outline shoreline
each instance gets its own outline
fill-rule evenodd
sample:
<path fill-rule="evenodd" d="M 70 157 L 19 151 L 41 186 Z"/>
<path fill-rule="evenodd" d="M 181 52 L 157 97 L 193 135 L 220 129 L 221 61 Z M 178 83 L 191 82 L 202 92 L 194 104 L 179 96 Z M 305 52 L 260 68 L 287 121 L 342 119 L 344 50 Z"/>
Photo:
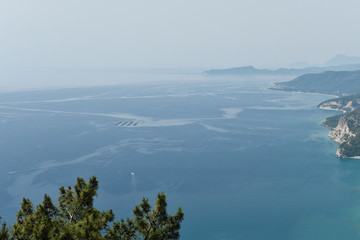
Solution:
<path fill-rule="evenodd" d="M 335 111 L 339 112 L 346 113 L 346 111 L 339 109 L 333 109 L 319 106 L 318 109 L 331 111 Z"/>
<path fill-rule="evenodd" d="M 325 124 L 323 123 L 327 120 L 325 119 L 324 119 L 321 124 L 323 126 L 331 130 L 329 131 L 328 135 L 329 139 L 330 139 L 338 144 L 338 147 L 335 154 L 338 158 L 343 159 L 360 159 L 360 156 L 347 157 L 343 157 L 339 156 L 340 145 L 339 142 L 335 141 L 335 139 L 330 136 L 330 133 L 332 128 Z M 310 92 L 296 91 L 290 91 L 282 89 L 270 88 L 266 88 L 266 90 L 270 90 L 286 92 L 297 93 L 301 93 L 312 94 L 321 95 L 330 96 L 334 98 L 340 98 L 340 96 L 336 95 L 329 94 L 323 93 Z M 325 110 L 330 111 L 334 111 L 339 112 L 346 113 L 345 111 L 337 109 L 325 108 L 318 107 L 321 103 L 317 106 L 317 109 Z"/>
<path fill-rule="evenodd" d="M 284 92 L 295 93 L 300 93 L 313 94 L 320 95 L 331 96 L 335 98 L 340 98 L 340 96 L 339 95 L 329 94 L 316 92 L 312 92 L 296 91 L 292 91 L 281 89 L 274 88 L 268 87 L 270 88 L 263 88 L 266 90 L 271 90 Z"/>

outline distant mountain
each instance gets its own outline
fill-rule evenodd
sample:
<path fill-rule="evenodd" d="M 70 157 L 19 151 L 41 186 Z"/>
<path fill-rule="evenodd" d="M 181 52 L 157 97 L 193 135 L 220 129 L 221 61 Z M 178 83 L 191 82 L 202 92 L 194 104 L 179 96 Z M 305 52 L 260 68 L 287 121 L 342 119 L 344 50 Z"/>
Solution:
<path fill-rule="evenodd" d="M 326 71 L 328 72 L 313 74 L 306 74 L 296 78 L 294 80 L 286 82 L 275 83 L 275 87 L 270 88 L 275 90 L 294 91 L 322 93 L 339 95 L 348 94 L 355 94 L 360 93 L 360 71 Z"/>
<path fill-rule="evenodd" d="M 338 66 L 345 65 L 360 64 L 360 57 L 349 56 L 345 55 L 338 55 L 336 56 L 325 63 L 326 66 Z"/>
<path fill-rule="evenodd" d="M 252 66 L 242 66 L 244 67 L 239 67 L 224 69 L 215 69 L 209 70 L 204 72 L 204 74 L 211 75 L 220 75 L 224 74 L 233 75 L 246 75 L 261 74 L 265 75 L 270 74 L 272 74 L 273 71 L 272 70 L 264 69 L 259 69 L 255 68 Z"/>
<path fill-rule="evenodd" d="M 204 74 L 209 75 L 290 75 L 297 76 L 308 73 L 319 73 L 327 71 L 351 71 L 360 70 L 360 64 L 356 64 L 354 65 L 331 66 L 323 67 L 318 67 L 296 68 L 280 68 L 275 70 L 265 69 L 258 69 L 252 66 L 237 67 L 233 68 L 223 69 L 214 69 L 203 72 Z"/>

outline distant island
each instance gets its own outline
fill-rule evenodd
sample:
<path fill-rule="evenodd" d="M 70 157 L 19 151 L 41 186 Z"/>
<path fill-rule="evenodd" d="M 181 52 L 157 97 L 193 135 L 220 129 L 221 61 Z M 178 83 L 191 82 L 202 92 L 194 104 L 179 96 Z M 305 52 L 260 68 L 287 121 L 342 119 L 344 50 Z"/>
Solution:
<path fill-rule="evenodd" d="M 337 95 L 338 97 L 323 102 L 318 105 L 320 109 L 340 111 L 342 114 L 336 115 L 328 118 L 323 121 L 323 125 L 330 128 L 329 136 L 335 141 L 340 144 L 336 153 L 338 157 L 345 158 L 360 158 L 360 75 L 360 71 L 342 71 L 338 72 L 331 71 L 315 74 L 306 74 L 298 77 L 291 81 L 278 83 L 269 89 L 278 90 L 330 94 Z"/>
<path fill-rule="evenodd" d="M 252 66 L 247 66 L 239 67 L 224 69 L 213 69 L 203 72 L 203 74 L 211 76 L 212 75 L 283 75 L 298 76 L 303 74 L 312 73 L 321 73 L 327 71 L 351 71 L 360 70 L 360 64 L 349 64 L 351 65 L 332 66 L 316 67 L 294 68 L 281 68 L 273 70 L 267 69 L 259 69 Z"/>
<path fill-rule="evenodd" d="M 246 66 L 238 67 L 223 69 L 213 69 L 203 72 L 203 74 L 211 76 L 214 75 L 282 75 L 299 76 L 303 74 L 312 73 L 320 73 L 328 71 L 353 71 L 360 70 L 360 57 L 349 56 L 345 55 L 339 54 L 324 63 L 320 65 L 312 65 L 305 62 L 299 62 L 291 64 L 287 67 L 275 69 L 260 69 L 253 66 Z"/>

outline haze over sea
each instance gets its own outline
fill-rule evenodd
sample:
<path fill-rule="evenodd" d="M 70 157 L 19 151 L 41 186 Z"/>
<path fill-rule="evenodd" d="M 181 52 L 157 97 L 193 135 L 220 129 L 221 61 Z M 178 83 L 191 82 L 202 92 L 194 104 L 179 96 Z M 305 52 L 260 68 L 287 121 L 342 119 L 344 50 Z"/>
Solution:
<path fill-rule="evenodd" d="M 0 165 L 0 215 L 12 221 L 23 197 L 28 197 L 37 204 L 47 192 L 56 200 L 59 186 L 73 185 L 78 176 L 86 178 L 95 175 L 99 178 L 100 188 L 96 204 L 100 209 L 114 209 L 117 218 L 131 216 L 131 210 L 145 196 L 153 200 L 158 192 L 163 191 L 167 194 L 170 214 L 181 205 L 186 216 L 181 231 L 182 239 L 239 240 L 287 239 L 291 240 L 348 239 L 359 239 L 360 213 L 360 161 L 352 159 L 338 159 L 335 155 L 337 145 L 327 137 L 328 129 L 320 125 L 322 120 L 337 113 L 316 109 L 317 104 L 331 97 L 324 95 L 280 92 L 265 90 L 273 82 L 287 80 L 275 77 L 241 78 L 220 77 L 210 78 L 195 74 L 146 74 L 120 77 L 128 82 L 113 86 L 94 86 L 100 83 L 89 84 L 81 88 L 88 78 L 101 79 L 101 84 L 115 84 L 120 78 L 116 75 L 103 77 L 102 73 L 80 74 L 67 73 L 62 75 L 55 74 L 60 80 L 52 78 L 48 73 L 33 79 L 49 83 L 43 90 L 30 90 L 34 84 L 8 86 L 0 96 Z"/>

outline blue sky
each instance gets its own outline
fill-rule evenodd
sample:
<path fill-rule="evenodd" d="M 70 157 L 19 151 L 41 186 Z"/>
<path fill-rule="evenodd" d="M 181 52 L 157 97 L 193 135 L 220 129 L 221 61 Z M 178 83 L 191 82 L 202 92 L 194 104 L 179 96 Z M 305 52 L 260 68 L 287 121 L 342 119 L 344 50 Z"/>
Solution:
<path fill-rule="evenodd" d="M 3 0 L 0 9 L 0 67 L 103 67 L 159 69 L 174 68 L 198 68 L 202 69 L 253 65 L 260 67 L 274 67 L 285 66 L 294 62 L 305 61 L 312 63 L 321 63 L 338 54 L 346 54 L 352 56 L 360 56 L 360 34 L 357 26 L 360 21 L 360 0 L 327 1 L 319 0 L 216 0 L 153 0 L 149 1 L 93 0 L 21 0 L 7 1 Z"/>

